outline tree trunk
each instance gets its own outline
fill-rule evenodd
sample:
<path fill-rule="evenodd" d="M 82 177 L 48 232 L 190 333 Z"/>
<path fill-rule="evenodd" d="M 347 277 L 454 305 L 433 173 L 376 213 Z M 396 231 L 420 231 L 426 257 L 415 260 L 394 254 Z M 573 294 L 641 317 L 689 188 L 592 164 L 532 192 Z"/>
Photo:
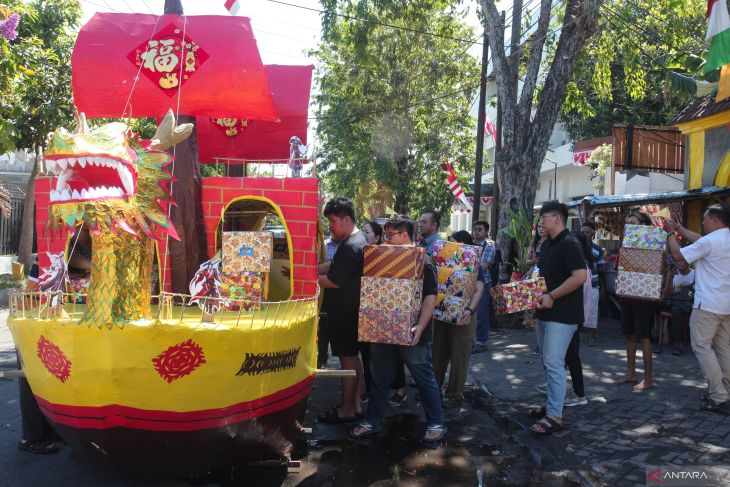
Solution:
<path fill-rule="evenodd" d="M 500 209 L 497 238 L 497 246 L 501 254 L 503 263 L 511 263 L 514 248 L 512 240 L 504 235 L 504 229 L 509 224 L 510 218 L 507 208 L 517 213 L 523 207 L 527 215 L 532 216 L 533 207 L 540 170 L 540 166 L 531 163 L 531 159 L 525 157 L 525 153 L 515 155 L 510 159 L 506 159 L 510 156 L 507 152 L 495 161 L 499 168 L 497 174 L 500 191 L 498 196 Z M 500 274 L 508 273 L 507 265 L 500 268 Z"/>
<path fill-rule="evenodd" d="M 29 271 L 31 265 L 35 232 L 35 197 L 34 193 L 35 185 L 35 179 L 38 173 L 39 163 L 41 157 L 42 157 L 40 148 L 36 148 L 36 155 L 32 171 L 27 185 L 22 217 L 21 228 L 21 233 L 18 252 L 18 261 L 23 264 L 26 271 Z"/>
<path fill-rule="evenodd" d="M 208 259 L 206 233 L 201 198 L 201 176 L 198 163 L 198 147 L 195 129 L 190 137 L 175 146 L 174 151 L 175 157 L 173 174 L 177 180 L 172 183 L 172 194 L 175 204 L 171 211 L 171 219 L 180 238 L 180 242 L 169 238 L 168 250 L 171 273 L 171 282 L 172 292 L 185 294 L 189 292 L 189 283 L 202 262 Z M 178 117 L 177 123 L 195 123 L 195 117 L 182 115 Z"/>
<path fill-rule="evenodd" d="M 394 209 L 397 214 L 408 215 L 409 193 L 408 189 L 410 185 L 407 182 L 409 177 L 406 173 L 407 165 L 407 156 L 395 161 L 397 176 L 398 174 L 398 180 L 396 183 L 394 192 L 395 196 Z"/>

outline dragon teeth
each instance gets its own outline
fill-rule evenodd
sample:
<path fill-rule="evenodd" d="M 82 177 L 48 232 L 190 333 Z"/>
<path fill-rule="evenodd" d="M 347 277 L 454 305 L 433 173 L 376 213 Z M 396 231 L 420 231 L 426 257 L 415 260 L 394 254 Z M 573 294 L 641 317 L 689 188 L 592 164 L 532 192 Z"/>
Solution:
<path fill-rule="evenodd" d="M 129 169 L 122 165 L 120 165 L 116 168 L 123 186 L 127 194 L 134 194 L 134 186 L 133 177 Z"/>
<path fill-rule="evenodd" d="M 75 189 L 74 189 L 71 195 L 72 199 L 81 199 L 81 196 L 77 189 L 76 191 Z"/>
<path fill-rule="evenodd" d="M 65 159 L 57 159 L 56 161 L 57 167 L 61 169 L 61 170 L 65 170 L 67 167 L 67 160 Z"/>

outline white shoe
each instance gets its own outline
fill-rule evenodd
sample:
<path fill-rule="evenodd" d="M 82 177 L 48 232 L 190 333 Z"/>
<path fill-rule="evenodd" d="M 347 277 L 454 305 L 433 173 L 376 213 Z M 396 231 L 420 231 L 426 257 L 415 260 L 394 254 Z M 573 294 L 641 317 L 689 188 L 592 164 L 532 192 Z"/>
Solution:
<path fill-rule="evenodd" d="M 589 403 L 585 396 L 581 397 L 576 395 L 572 392 L 568 395 L 567 393 L 564 403 L 564 407 L 570 407 L 586 405 Z"/>
<path fill-rule="evenodd" d="M 544 382 L 544 383 L 536 385 L 535 387 L 538 392 L 545 394 L 547 390 L 547 382 Z"/>

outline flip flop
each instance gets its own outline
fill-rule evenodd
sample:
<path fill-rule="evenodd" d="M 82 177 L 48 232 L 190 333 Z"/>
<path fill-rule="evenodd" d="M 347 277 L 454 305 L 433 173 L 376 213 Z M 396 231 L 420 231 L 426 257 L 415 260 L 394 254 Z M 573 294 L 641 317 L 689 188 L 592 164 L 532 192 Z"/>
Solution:
<path fill-rule="evenodd" d="M 381 432 L 375 429 L 369 422 L 364 422 L 359 424 L 355 427 L 350 430 L 348 434 L 351 438 L 356 439 L 363 439 L 370 438 L 379 434 Z M 358 427 L 361 431 L 359 432 L 357 431 Z"/>
<path fill-rule="evenodd" d="M 563 429 L 563 425 L 557 422 L 550 417 L 549 416 L 545 416 L 537 422 L 531 427 L 531 431 L 536 434 L 541 435 L 548 435 Z M 538 426 L 542 429 L 538 431 L 534 428 Z"/>
<path fill-rule="evenodd" d="M 431 426 L 427 427 L 426 432 L 422 438 L 423 443 L 436 443 L 442 441 L 445 437 L 449 429 L 444 425 L 439 425 L 437 426 Z M 429 438 L 427 436 L 429 432 L 440 432 L 438 436 Z"/>
<path fill-rule="evenodd" d="M 53 441 L 32 442 L 25 440 L 21 440 L 18 445 L 18 450 L 25 451 L 36 454 L 49 454 L 56 453 L 59 449 L 58 445 Z"/>
<path fill-rule="evenodd" d="M 317 417 L 318 421 L 326 423 L 337 424 L 351 423 L 356 422 L 362 419 L 362 414 L 358 415 L 350 416 L 340 416 L 338 412 L 338 407 L 334 406 L 329 410 L 321 414 Z"/>
<path fill-rule="evenodd" d="M 643 383 L 640 383 L 633 387 L 633 392 L 638 393 L 640 393 L 654 388 L 655 386 L 654 385 L 648 386 L 643 385 Z"/>

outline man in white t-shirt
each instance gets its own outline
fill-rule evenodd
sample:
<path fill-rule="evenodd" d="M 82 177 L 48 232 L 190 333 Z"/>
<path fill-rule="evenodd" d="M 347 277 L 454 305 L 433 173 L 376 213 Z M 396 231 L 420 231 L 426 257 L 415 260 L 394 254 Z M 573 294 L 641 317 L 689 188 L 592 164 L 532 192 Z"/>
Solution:
<path fill-rule="evenodd" d="M 670 219 L 666 220 L 664 227 L 670 234 L 668 238 L 668 247 L 677 263 L 682 274 L 689 272 L 689 264 L 694 264 L 695 272 L 695 296 L 690 322 L 690 331 L 693 350 L 708 383 L 709 394 L 704 409 L 730 414 L 730 228 L 730 205 L 722 203 L 709 206 L 703 216 L 703 225 L 706 235 L 702 236 L 688 230 Z M 675 233 L 679 234 L 692 244 L 681 249 Z"/>

